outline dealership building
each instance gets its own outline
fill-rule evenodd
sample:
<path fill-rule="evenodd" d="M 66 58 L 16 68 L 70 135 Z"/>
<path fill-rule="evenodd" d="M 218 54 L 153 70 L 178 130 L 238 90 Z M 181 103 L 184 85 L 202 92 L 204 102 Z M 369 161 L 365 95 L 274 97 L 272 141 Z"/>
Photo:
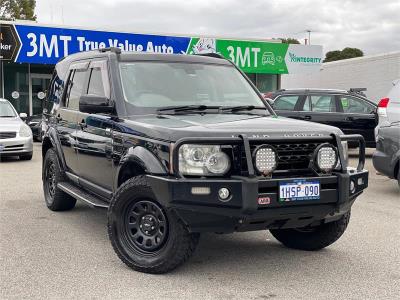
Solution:
<path fill-rule="evenodd" d="M 24 112 L 30 115 L 41 113 L 43 100 L 50 81 L 54 66 L 63 57 L 73 53 L 107 47 L 118 47 L 125 51 L 130 51 L 160 53 L 189 54 L 218 53 L 234 62 L 253 82 L 261 92 L 268 92 L 281 88 L 281 74 L 307 74 L 320 71 L 322 61 L 322 47 L 317 45 L 282 44 L 279 40 L 254 40 L 217 37 L 184 36 L 119 32 L 96 30 L 39 24 L 34 22 L 12 22 L 0 21 L 0 97 L 10 100 L 18 112 Z"/>

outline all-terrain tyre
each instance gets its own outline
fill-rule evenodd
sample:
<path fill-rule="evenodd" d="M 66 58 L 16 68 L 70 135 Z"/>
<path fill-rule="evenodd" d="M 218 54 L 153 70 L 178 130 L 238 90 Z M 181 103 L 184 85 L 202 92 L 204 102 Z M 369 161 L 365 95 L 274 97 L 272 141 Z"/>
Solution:
<path fill-rule="evenodd" d="M 55 211 L 61 211 L 70 210 L 75 207 L 76 199 L 72 197 L 68 194 L 58 188 L 57 185 L 60 182 L 67 180 L 61 171 L 59 163 L 58 158 L 54 150 L 52 148 L 47 151 L 45 157 L 43 167 L 43 185 L 45 200 L 47 206 L 50 210 Z"/>
<path fill-rule="evenodd" d="M 294 229 L 271 229 L 270 231 L 273 236 L 284 245 L 287 247 L 297 249 L 311 251 L 319 250 L 330 245 L 340 238 L 346 229 L 350 219 L 350 211 L 343 215 L 340 219 L 314 227 L 309 227 Z"/>
<path fill-rule="evenodd" d="M 157 201 L 153 193 L 144 176 L 137 176 L 128 180 L 120 186 L 112 200 L 108 212 L 108 234 L 114 250 L 118 256 L 126 265 L 135 270 L 146 273 L 159 274 L 169 272 L 185 262 L 193 253 L 199 241 L 199 233 L 190 233 L 182 222 L 174 213 L 163 208 Z"/>
<path fill-rule="evenodd" d="M 19 159 L 22 161 L 27 161 L 32 159 L 33 155 L 33 153 L 28 153 L 30 154 L 19 155 Z"/>

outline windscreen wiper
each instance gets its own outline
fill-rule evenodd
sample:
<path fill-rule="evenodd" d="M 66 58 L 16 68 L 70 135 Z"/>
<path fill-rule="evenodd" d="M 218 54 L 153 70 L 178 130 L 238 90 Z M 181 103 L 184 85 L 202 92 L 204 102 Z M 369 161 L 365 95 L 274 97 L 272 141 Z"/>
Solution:
<path fill-rule="evenodd" d="M 256 109 L 261 109 L 265 110 L 268 108 L 264 107 L 260 106 L 260 107 L 252 105 L 242 105 L 240 106 L 233 106 L 221 107 L 220 110 L 222 112 L 229 111 L 233 112 L 238 111 L 244 111 L 242 110 L 250 111 Z"/>
<path fill-rule="evenodd" d="M 182 105 L 180 106 L 170 106 L 158 109 L 157 112 L 160 114 L 165 112 L 172 111 L 175 113 L 179 112 L 198 111 L 204 111 L 208 109 L 219 109 L 220 107 L 221 106 L 217 106 L 197 105 Z"/>

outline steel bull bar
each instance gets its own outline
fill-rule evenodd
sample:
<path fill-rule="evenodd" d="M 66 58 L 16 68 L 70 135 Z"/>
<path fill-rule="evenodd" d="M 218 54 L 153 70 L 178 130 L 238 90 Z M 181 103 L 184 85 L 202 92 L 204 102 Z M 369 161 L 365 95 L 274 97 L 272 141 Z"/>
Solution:
<path fill-rule="evenodd" d="M 340 164 L 340 168 L 328 176 L 337 178 L 337 211 L 339 211 L 341 206 L 345 203 L 355 199 L 368 185 L 368 171 L 363 170 L 365 163 L 365 142 L 363 137 L 357 134 L 349 135 L 339 135 L 333 134 L 329 136 L 300 136 L 278 137 L 266 137 L 262 138 L 256 137 L 249 137 L 243 134 L 236 137 L 195 137 L 183 138 L 177 141 L 173 146 L 171 158 L 173 163 L 171 173 L 175 176 L 174 182 L 190 183 L 193 179 L 183 176 L 179 171 L 179 148 L 185 144 L 234 145 L 242 145 L 244 151 L 248 172 L 248 176 L 241 176 L 233 175 L 229 177 L 204 178 L 204 183 L 215 181 L 228 181 L 230 180 L 242 182 L 241 196 L 242 200 L 241 209 L 241 213 L 246 214 L 254 214 L 258 209 L 259 183 L 276 182 L 281 179 L 266 178 L 257 175 L 254 166 L 250 143 L 265 144 L 272 142 L 300 142 L 304 141 L 313 142 L 330 142 L 337 147 Z M 343 141 L 355 141 L 359 143 L 359 158 L 357 168 L 355 169 L 348 168 L 347 161 L 344 156 Z M 351 182 L 356 185 L 353 192 L 349 189 Z M 327 175 L 320 175 L 320 179 L 325 179 Z M 175 200 L 170 199 L 171 203 Z"/>

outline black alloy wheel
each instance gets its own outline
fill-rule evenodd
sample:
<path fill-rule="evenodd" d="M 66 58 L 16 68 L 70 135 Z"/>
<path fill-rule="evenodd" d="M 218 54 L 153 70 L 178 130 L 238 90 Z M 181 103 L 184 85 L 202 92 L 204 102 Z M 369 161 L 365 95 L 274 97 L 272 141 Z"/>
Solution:
<path fill-rule="evenodd" d="M 139 251 L 146 253 L 150 253 L 158 250 L 163 246 L 168 236 L 168 226 L 167 219 L 162 209 L 158 205 L 153 202 L 144 200 L 133 203 L 126 211 L 125 221 L 124 224 L 126 237 L 133 246 Z"/>

